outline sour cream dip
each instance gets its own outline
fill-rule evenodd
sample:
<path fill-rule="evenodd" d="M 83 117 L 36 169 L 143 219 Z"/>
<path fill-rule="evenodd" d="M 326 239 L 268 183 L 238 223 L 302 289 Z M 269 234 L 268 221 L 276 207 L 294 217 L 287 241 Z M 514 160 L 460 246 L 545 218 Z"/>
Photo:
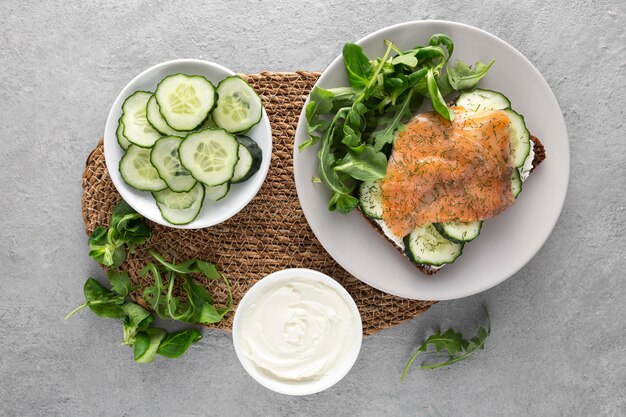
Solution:
<path fill-rule="evenodd" d="M 249 374 L 263 385 L 278 392 L 294 395 L 310 394 L 328 388 L 340 380 L 354 364 L 361 346 L 362 328 L 360 316 L 356 305 L 348 293 L 338 282 L 319 272 L 306 269 L 288 269 L 267 276 L 252 287 L 239 303 L 233 325 L 233 339 L 238 357 Z"/>

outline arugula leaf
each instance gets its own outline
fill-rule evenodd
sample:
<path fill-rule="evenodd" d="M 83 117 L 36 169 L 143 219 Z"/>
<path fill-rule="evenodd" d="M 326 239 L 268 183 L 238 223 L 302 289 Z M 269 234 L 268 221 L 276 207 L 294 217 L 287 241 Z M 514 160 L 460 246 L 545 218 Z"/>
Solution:
<path fill-rule="evenodd" d="M 428 347 L 432 346 L 435 352 L 447 352 L 449 356 L 447 360 L 438 363 L 421 365 L 421 369 L 434 369 L 450 365 L 466 359 L 479 349 L 484 349 L 484 345 L 487 338 L 491 332 L 491 324 L 487 309 L 484 305 L 483 308 L 487 323 L 487 328 L 479 325 L 477 329 L 477 336 L 468 341 L 463 338 L 462 334 L 450 328 L 443 333 L 437 332 L 429 337 L 409 359 L 404 369 L 401 379 L 403 382 L 410 367 L 420 353 L 428 352 Z"/>
<path fill-rule="evenodd" d="M 442 45 L 446 47 L 449 56 L 453 55 L 454 47 L 454 43 L 452 39 L 448 35 L 442 34 L 435 34 L 431 36 L 429 41 L 429 45 L 433 46 L 437 46 Z"/>
<path fill-rule="evenodd" d="M 157 353 L 168 358 L 177 358 L 186 352 L 190 345 L 200 340 L 202 337 L 201 333 L 192 329 L 187 329 L 168 334 L 160 343 Z"/>
<path fill-rule="evenodd" d="M 482 77 L 483 78 L 495 61 L 495 58 L 487 65 L 479 61 L 475 63 L 475 68 L 473 69 L 468 65 L 461 61 L 456 62 L 455 66 L 449 66 L 447 69 L 447 78 L 451 87 L 455 90 L 462 91 L 469 90 L 475 88 Z"/>
<path fill-rule="evenodd" d="M 362 88 L 367 86 L 370 80 L 370 75 L 372 72 L 372 67 L 368 58 L 363 52 L 361 47 L 353 43 L 346 43 L 343 48 L 342 54 L 347 75 L 351 86 L 358 88 Z"/>
<path fill-rule="evenodd" d="M 387 159 L 384 153 L 377 151 L 372 145 L 365 145 L 363 151 L 359 153 L 350 150 L 333 169 L 345 173 L 358 180 L 364 181 L 380 179 L 385 176 L 387 164 Z"/>
<path fill-rule="evenodd" d="M 404 122 L 411 117 L 411 113 L 410 104 L 415 90 L 410 90 L 401 105 L 391 106 L 384 116 L 381 116 L 378 121 L 382 128 L 372 132 L 371 136 L 373 140 L 375 150 L 380 151 L 387 143 L 392 143 L 396 132 L 404 130 Z"/>
<path fill-rule="evenodd" d="M 158 261 L 158 266 L 150 262 L 141 272 L 142 276 L 152 275 L 155 284 L 148 287 L 143 291 L 143 297 L 161 318 L 168 318 L 191 323 L 215 323 L 221 321 L 226 314 L 232 310 L 233 304 L 231 285 L 227 278 L 218 272 L 215 265 L 201 260 L 191 259 L 179 264 L 166 261 L 160 254 L 150 251 L 151 256 Z M 226 307 L 216 308 L 213 304 L 213 297 L 207 289 L 195 283 L 190 274 L 200 273 L 209 279 L 221 279 L 225 283 L 228 294 L 228 302 Z M 173 295 L 175 283 L 177 277 L 184 279 L 182 287 L 186 295 L 186 302 Z M 163 285 L 162 274 L 167 276 L 167 288 Z"/>
<path fill-rule="evenodd" d="M 361 141 L 361 134 L 359 130 L 354 130 L 348 125 L 343 125 L 343 136 L 342 143 L 346 145 L 348 148 L 354 152 L 359 153 L 363 151 L 366 145 Z"/>
<path fill-rule="evenodd" d="M 432 69 L 429 69 L 426 76 L 427 81 L 427 85 L 432 104 L 436 112 L 446 119 L 450 121 L 454 120 L 455 115 L 453 110 L 448 107 L 440 92 Z"/>

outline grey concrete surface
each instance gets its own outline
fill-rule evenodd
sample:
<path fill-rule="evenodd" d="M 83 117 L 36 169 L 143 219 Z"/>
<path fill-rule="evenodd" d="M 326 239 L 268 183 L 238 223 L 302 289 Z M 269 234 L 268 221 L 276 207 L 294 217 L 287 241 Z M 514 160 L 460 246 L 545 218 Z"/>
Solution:
<path fill-rule="evenodd" d="M 625 113 L 626 25 L 624 1 L 499 1 L 482 4 L 454 1 L 409 0 L 368 2 L 278 1 L 201 2 L 197 1 L 68 2 L 0 0 L 0 185 L 1 189 L 0 292 L 0 416 L 308 416 L 626 416 L 626 285 L 625 228 L 626 162 Z M 204 330 L 204 339 L 180 360 L 158 360 L 147 366 L 133 363 L 130 349 L 120 346 L 121 324 L 85 312 L 64 323 L 63 316 L 81 301 L 82 284 L 87 276 L 103 276 L 89 256 L 80 213 L 81 176 L 85 159 L 103 131 L 107 110 L 120 90 L 133 75 L 156 63 L 173 58 L 190 57 L 214 60 L 243 73 L 265 70 L 322 70 L 338 54 L 343 43 L 396 22 L 429 18 L 454 20 L 478 26 L 501 37 L 525 54 L 542 72 L 562 106 L 570 135 L 572 166 L 570 188 L 563 212 L 554 232 L 537 256 L 521 271 L 498 287 L 470 298 L 441 303 L 414 320 L 365 339 L 361 356 L 350 374 L 331 390 L 310 397 L 292 398 L 268 392 L 249 378 L 237 361 L 229 334 Z M 490 308 L 494 330 L 485 350 L 466 362 L 432 372 L 413 369 L 405 383 L 399 381 L 406 358 L 433 328 L 452 326 L 470 334 L 479 320 L 482 302 Z"/>

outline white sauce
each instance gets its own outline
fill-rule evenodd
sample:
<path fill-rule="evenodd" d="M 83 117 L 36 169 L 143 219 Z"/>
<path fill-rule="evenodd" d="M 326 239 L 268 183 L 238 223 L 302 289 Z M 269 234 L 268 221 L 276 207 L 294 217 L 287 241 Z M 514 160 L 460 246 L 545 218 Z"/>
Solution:
<path fill-rule="evenodd" d="M 350 360 L 357 337 L 354 315 L 344 298 L 331 286 L 315 280 L 295 277 L 277 281 L 263 290 L 243 313 L 241 320 L 240 340 L 244 355 L 261 371 L 278 380 L 289 383 L 317 380 L 330 373 L 341 365 Z"/>
<path fill-rule="evenodd" d="M 520 177 L 522 182 L 524 182 L 528 177 L 533 167 L 532 163 L 534 159 L 535 154 L 534 149 L 534 143 L 531 139 L 530 144 L 530 151 L 523 165 L 520 169 Z"/>

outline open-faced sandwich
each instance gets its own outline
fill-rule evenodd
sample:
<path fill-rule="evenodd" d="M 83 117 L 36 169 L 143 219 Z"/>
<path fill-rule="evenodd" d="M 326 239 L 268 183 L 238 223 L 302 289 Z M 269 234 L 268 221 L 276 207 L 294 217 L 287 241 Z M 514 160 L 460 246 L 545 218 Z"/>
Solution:
<path fill-rule="evenodd" d="M 319 142 L 319 180 L 333 192 L 328 208 L 346 213 L 356 209 L 391 243 L 424 273 L 433 274 L 446 264 L 452 263 L 462 254 L 464 244 L 478 237 L 483 221 L 498 215 L 514 203 L 530 173 L 546 157 L 542 143 L 528 132 L 523 116 L 515 111 L 506 96 L 498 92 L 477 88 L 478 81 L 486 75 L 493 62 L 487 65 L 479 62 L 472 68 L 460 61 L 453 66 L 447 64 L 453 49 L 452 40 L 445 35 L 432 35 L 428 45 L 402 51 L 389 41 L 386 55 L 370 61 L 356 44 L 345 44 L 343 55 L 350 86 L 327 90 L 316 87 L 312 92 L 306 112 L 310 138 L 300 149 Z M 424 98 L 428 98 L 434 111 L 418 112 Z M 457 99 L 448 104 L 443 97 L 456 93 Z"/>

